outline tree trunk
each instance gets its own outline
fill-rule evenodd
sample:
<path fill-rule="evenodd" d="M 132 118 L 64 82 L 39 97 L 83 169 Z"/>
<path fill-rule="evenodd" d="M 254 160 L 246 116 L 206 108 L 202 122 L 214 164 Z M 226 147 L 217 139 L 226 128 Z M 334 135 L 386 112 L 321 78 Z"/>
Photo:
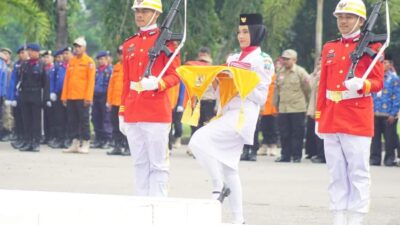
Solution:
<path fill-rule="evenodd" d="M 68 32 L 67 13 L 67 4 L 68 0 L 57 0 L 56 3 L 57 17 L 57 21 L 56 28 L 57 26 L 56 43 L 56 49 L 59 49 L 68 45 Z"/>
<path fill-rule="evenodd" d="M 321 54 L 322 43 L 323 29 L 323 6 L 324 0 L 317 0 L 317 9 L 316 26 L 316 30 L 315 55 L 315 63 L 320 60 L 319 59 Z"/>

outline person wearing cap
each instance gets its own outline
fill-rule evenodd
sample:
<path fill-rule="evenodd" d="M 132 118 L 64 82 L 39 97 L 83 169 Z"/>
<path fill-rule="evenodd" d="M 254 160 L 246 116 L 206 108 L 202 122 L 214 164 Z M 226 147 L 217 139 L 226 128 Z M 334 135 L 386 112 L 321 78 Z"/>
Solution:
<path fill-rule="evenodd" d="M 40 47 L 37 43 L 32 43 L 27 45 L 27 48 L 30 59 L 22 64 L 21 69 L 21 77 L 19 82 L 17 85 L 21 102 L 21 106 L 24 129 L 24 145 L 18 150 L 23 151 L 32 151 L 36 152 L 40 150 L 41 128 L 42 123 L 41 120 L 41 110 L 44 103 L 48 104 L 50 102 L 49 95 L 49 80 L 45 70 L 45 65 L 40 59 Z"/>
<path fill-rule="evenodd" d="M 378 60 L 365 80 L 361 78 L 373 60 L 368 54 L 363 55 L 359 61 L 353 78 L 346 79 L 351 65 L 350 55 L 356 48 L 360 39 L 361 28 L 366 20 L 366 7 L 362 0 L 341 0 L 337 5 L 333 14 L 336 18 L 338 30 L 341 34 L 341 38 L 325 43 L 321 55 L 321 73 L 317 99 L 316 120 L 316 132 L 324 141 L 325 154 L 330 180 L 328 189 L 330 200 L 329 207 L 334 216 L 334 225 L 362 225 L 365 214 L 369 211 L 370 195 L 370 170 L 369 159 L 371 138 L 374 134 L 373 111 L 373 100 L 370 94 L 378 92 L 383 88 L 384 68 L 382 62 Z M 382 44 L 373 43 L 368 46 L 376 53 Z"/>
<path fill-rule="evenodd" d="M 5 59 L 7 64 L 11 64 L 11 60 L 12 54 L 13 53 L 11 49 L 7 48 L 2 48 L 1 47 L 0 52 L 5 54 Z"/>
<path fill-rule="evenodd" d="M 123 86 L 123 81 L 124 77 L 122 61 L 122 46 L 119 46 L 117 50 L 117 58 L 119 61 L 114 65 L 111 78 L 110 79 L 107 92 L 107 107 L 111 112 L 112 132 L 112 136 L 114 143 L 114 147 L 111 151 L 107 152 L 107 155 L 130 155 L 127 139 L 125 135 L 120 131 L 118 118 L 118 114 L 121 103 L 122 90 Z"/>
<path fill-rule="evenodd" d="M 274 161 L 279 162 L 293 162 L 297 163 L 301 162 L 303 145 L 303 141 L 305 133 L 305 117 L 307 104 L 311 88 L 309 82 L 310 76 L 305 69 L 297 64 L 297 52 L 292 49 L 287 49 L 281 54 L 282 62 L 282 67 L 277 72 L 276 95 L 278 110 L 278 122 L 281 144 L 281 156 Z"/>
<path fill-rule="evenodd" d="M 254 71 L 259 75 L 260 81 L 243 101 L 238 94 L 231 99 L 222 110 L 222 116 L 217 119 L 210 122 L 195 132 L 190 139 L 189 146 L 197 160 L 206 170 L 211 177 L 212 185 L 212 198 L 222 201 L 228 195 L 231 210 L 233 214 L 233 224 L 245 224 L 244 220 L 243 211 L 242 189 L 238 169 L 240 158 L 244 144 L 253 144 L 253 136 L 256 126 L 260 110 L 260 106 L 266 102 L 268 89 L 274 70 L 273 62 L 270 56 L 262 51 L 260 47 L 266 35 L 266 28 L 262 22 L 262 16 L 259 14 L 240 14 L 237 36 L 241 50 L 241 52 L 229 56 L 226 65 Z M 240 130 L 235 129 L 241 109 L 246 116 L 243 126 Z M 216 80 L 213 84 L 213 88 L 217 88 Z M 218 93 L 216 96 L 223 95 L 226 93 Z"/>
<path fill-rule="evenodd" d="M 44 108 L 43 124 L 44 136 L 41 141 L 41 144 L 48 144 L 52 145 L 52 144 L 55 140 L 55 135 L 54 137 L 55 132 L 54 119 L 54 108 L 52 107 L 51 98 L 51 93 L 54 93 L 54 82 L 52 82 L 54 78 L 55 74 L 54 60 L 53 53 L 51 50 L 46 50 L 41 53 L 41 58 L 45 66 L 46 76 L 47 74 L 47 79 L 49 80 L 50 100 L 46 105 Z"/>
<path fill-rule="evenodd" d="M 385 74 L 384 75 L 384 80 L 383 89 L 377 93 L 372 93 L 374 109 L 374 134 L 371 145 L 370 161 L 370 165 L 380 166 L 382 162 L 382 136 L 383 134 L 385 146 L 384 145 L 385 153 L 383 161 L 385 166 L 392 166 L 396 165 L 396 158 L 395 149 L 398 141 L 397 128 L 397 124 L 398 120 L 397 116 L 400 110 L 400 81 L 398 76 L 394 72 L 390 70 L 393 64 L 392 56 L 387 54 L 383 62 Z"/>
<path fill-rule="evenodd" d="M 30 58 L 26 50 L 26 46 L 24 45 L 19 47 L 16 51 L 18 55 L 18 60 L 14 63 L 13 68 L 11 73 L 9 85 L 7 91 L 7 96 L 6 105 L 12 105 L 12 112 L 14 120 L 14 130 L 16 137 L 15 141 L 11 142 L 11 146 L 15 149 L 21 148 L 24 143 L 24 128 L 22 116 L 21 105 L 19 94 L 17 89 L 17 85 L 21 78 L 21 72 L 20 74 L 22 64 Z"/>
<path fill-rule="evenodd" d="M 54 75 L 51 80 L 53 88 L 52 92 L 50 94 L 50 98 L 52 102 L 52 107 L 54 111 L 54 125 L 55 129 L 54 132 L 55 140 L 48 145 L 53 148 L 65 148 L 69 147 L 68 143 L 67 126 L 67 114 L 66 107 L 62 103 L 61 99 L 61 95 L 64 83 L 65 76 L 68 64 L 68 60 L 65 56 L 64 52 L 70 52 L 71 50 L 68 46 L 67 48 L 63 48 L 55 52 L 54 56 L 55 58 L 55 70 Z"/>
<path fill-rule="evenodd" d="M 95 139 L 93 143 L 90 147 L 93 148 L 108 148 L 111 140 L 112 135 L 112 131 L 111 116 L 110 111 L 106 108 L 107 98 L 107 91 L 109 83 L 110 78 L 112 74 L 112 65 L 109 64 L 109 51 L 99 51 L 96 57 L 98 64 L 95 77 L 95 81 L 94 96 L 91 114 L 92 118 L 92 122 L 94 129 L 95 135 Z"/>
<path fill-rule="evenodd" d="M 175 57 L 163 76 L 159 79 L 157 78 L 170 59 L 163 53 L 158 56 L 151 71 L 152 75 L 148 77 L 144 77 L 144 73 L 149 60 L 148 53 L 155 43 L 160 34 L 160 27 L 159 29 L 156 22 L 162 11 L 162 5 L 161 0 L 135 0 L 132 9 L 134 10 L 135 22 L 140 32 L 125 40 L 123 44 L 123 61 L 124 79 L 122 96 L 122 100 L 120 108 L 120 129 L 126 134 L 134 163 L 136 183 L 136 194 L 142 196 L 157 196 L 164 197 L 168 195 L 169 168 L 169 155 L 167 150 L 168 138 L 172 116 L 171 104 L 166 90 L 178 84 L 179 80 L 176 69 L 180 64 L 179 56 Z M 176 47 L 176 42 L 170 42 L 164 47 L 168 47 L 173 53 Z"/>
<path fill-rule="evenodd" d="M 73 43 L 75 55 L 69 60 L 62 90 L 61 99 L 63 103 L 67 108 L 68 128 L 68 133 L 72 141 L 71 146 L 62 152 L 66 153 L 81 153 L 85 154 L 89 153 L 90 144 L 89 109 L 93 100 L 96 68 L 93 59 L 86 54 L 86 48 L 87 44 L 85 39 L 83 37 L 79 37 Z"/>

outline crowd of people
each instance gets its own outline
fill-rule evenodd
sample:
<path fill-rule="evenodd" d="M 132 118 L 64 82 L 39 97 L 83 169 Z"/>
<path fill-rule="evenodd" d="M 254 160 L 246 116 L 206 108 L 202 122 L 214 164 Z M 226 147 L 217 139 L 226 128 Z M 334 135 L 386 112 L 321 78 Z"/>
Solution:
<path fill-rule="evenodd" d="M 86 53 L 86 41 L 82 38 L 77 38 L 71 47 L 65 47 L 55 51 L 42 49 L 38 43 L 23 45 L 16 50 L 17 60 L 12 63 L 13 51 L 8 48 L 0 49 L 1 99 L 1 127 L 0 136 L 2 141 L 10 141 L 12 147 L 21 151 L 40 151 L 40 145 L 45 144 L 52 148 L 62 149 L 66 152 L 88 153 L 90 148 L 113 148 L 108 154 L 130 155 L 125 136 L 120 133 L 118 126 L 118 111 L 121 100 L 123 74 L 121 62 L 122 48 L 116 49 L 117 63 L 112 65 L 113 60 L 109 51 L 101 51 L 96 54 L 97 65 Z M 89 121 L 90 117 L 94 130 L 94 138 L 90 145 L 91 136 Z"/>
<path fill-rule="evenodd" d="M 342 38 L 327 43 L 311 75 L 297 63 L 298 55 L 294 49 L 286 49 L 275 61 L 259 48 L 267 33 L 260 14 L 241 14 L 237 36 L 241 51 L 229 56 L 225 65 L 258 74 L 258 82 L 243 100 L 236 90 L 223 88 L 229 83 L 233 87 L 233 73 L 225 71 L 220 75 L 232 78 L 228 83 L 218 77 L 208 87 L 201 99 L 188 99 L 188 86 L 179 77 L 177 70 L 181 63 L 179 57 L 162 54 L 153 59 L 147 54 L 161 32 L 156 23 L 159 16 L 163 11 L 161 0 L 134 1 L 135 22 L 139 29 L 138 33 L 127 39 L 115 52 L 117 57 L 114 66 L 110 51 L 101 51 L 96 54 L 96 63 L 86 52 L 87 41 L 82 37 L 77 38 L 72 44 L 56 51 L 44 50 L 35 42 L 16 48 L 17 61 L 13 62 L 13 51 L 8 48 L 0 49 L 0 137 L 2 141 L 11 141 L 12 147 L 21 151 L 39 152 L 41 143 L 57 149 L 62 148 L 64 153 L 89 153 L 90 148 L 112 148 L 108 155 L 133 155 L 137 196 L 167 196 L 169 173 L 169 150 L 181 147 L 183 130 L 181 121 L 186 107 L 199 112 L 198 126 L 193 126 L 187 154 L 196 158 L 209 174 L 212 180 L 213 198 L 222 201 L 229 196 L 235 224 L 244 224 L 241 187 L 238 169 L 239 160 L 256 161 L 258 156 L 277 156 L 275 163 L 300 163 L 305 157 L 315 163 L 327 163 L 331 179 L 329 190 L 335 225 L 360 225 L 369 203 L 369 165 L 400 166 L 396 157 L 400 157 L 400 148 L 397 126 L 400 107 L 400 85 L 392 57 L 388 55 L 374 66 L 367 79 L 359 77 L 371 63 L 372 59 L 364 55 L 355 71 L 358 75 L 350 79 L 346 76 L 350 62 L 349 56 L 359 41 L 361 28 L 367 17 L 364 3 L 360 0 L 341 0 L 334 12 Z M 188 66 L 211 66 L 213 62 L 210 48 L 201 47 L 196 59 L 183 63 Z M 169 41 L 164 47 L 173 52 L 178 49 L 175 42 Z M 380 43 L 372 43 L 370 49 L 375 50 L 380 49 Z M 204 77 L 194 80 L 201 87 Z M 220 102 L 225 93 L 226 101 L 222 108 Z M 92 126 L 95 136 L 90 135 Z M 147 70 L 146 65 L 153 65 Z M 345 222 L 348 214 L 349 223 Z M 382 149 L 385 153 L 382 160 Z"/>

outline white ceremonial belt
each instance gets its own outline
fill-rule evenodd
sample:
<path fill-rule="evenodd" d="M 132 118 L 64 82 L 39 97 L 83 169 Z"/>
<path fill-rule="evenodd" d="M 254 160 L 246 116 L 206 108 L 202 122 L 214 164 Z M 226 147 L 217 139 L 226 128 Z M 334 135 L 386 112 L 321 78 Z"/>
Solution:
<path fill-rule="evenodd" d="M 326 94 L 326 98 L 337 103 L 343 100 L 359 98 L 370 96 L 370 94 L 360 94 L 356 92 L 352 91 L 333 91 L 327 90 Z"/>
<path fill-rule="evenodd" d="M 140 81 L 138 82 L 130 81 L 130 89 L 133 90 L 134 90 L 138 92 L 143 91 L 142 85 L 141 85 Z"/>

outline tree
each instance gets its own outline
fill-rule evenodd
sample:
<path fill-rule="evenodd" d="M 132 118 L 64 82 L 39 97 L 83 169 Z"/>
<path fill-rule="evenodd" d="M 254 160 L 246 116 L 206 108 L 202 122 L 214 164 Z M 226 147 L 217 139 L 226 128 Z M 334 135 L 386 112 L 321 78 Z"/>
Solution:
<path fill-rule="evenodd" d="M 67 8 L 68 0 L 57 0 L 56 3 L 57 27 L 56 25 L 56 49 L 59 49 L 66 46 L 68 43 L 68 17 L 68 13 Z"/>
<path fill-rule="evenodd" d="M 16 21 L 20 24 L 23 30 L 23 35 L 16 35 L 16 37 L 20 36 L 22 40 L 19 41 L 23 42 L 30 41 L 35 41 L 43 43 L 47 40 L 50 34 L 51 30 L 50 21 L 48 15 L 40 9 L 37 3 L 32 0 L 2 0 L 0 3 L 0 8 L 2 9 L 0 12 L 0 18 L 2 18 L 0 23 L 0 27 L 4 27 L 13 22 Z"/>

